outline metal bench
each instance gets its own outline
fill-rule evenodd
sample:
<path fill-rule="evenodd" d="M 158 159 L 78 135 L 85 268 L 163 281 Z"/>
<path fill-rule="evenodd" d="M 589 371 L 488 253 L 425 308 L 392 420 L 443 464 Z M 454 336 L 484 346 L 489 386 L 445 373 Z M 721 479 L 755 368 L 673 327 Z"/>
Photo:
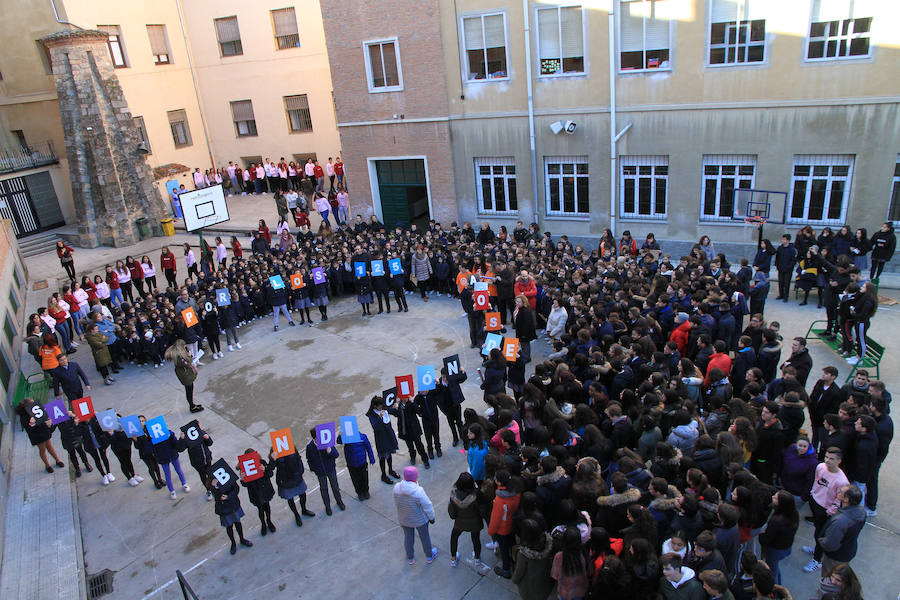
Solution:
<path fill-rule="evenodd" d="M 869 370 L 874 369 L 876 379 L 880 379 L 880 373 L 879 366 L 884 354 L 884 347 L 880 344 L 868 336 L 866 336 L 866 348 L 865 355 L 852 367 L 845 381 L 850 381 L 858 369 L 864 368 Z M 804 339 L 817 339 L 823 341 L 836 353 L 840 354 L 842 342 L 842 334 L 837 331 L 832 339 L 824 335 L 827 325 L 827 320 L 817 320 L 812 322 Z"/>

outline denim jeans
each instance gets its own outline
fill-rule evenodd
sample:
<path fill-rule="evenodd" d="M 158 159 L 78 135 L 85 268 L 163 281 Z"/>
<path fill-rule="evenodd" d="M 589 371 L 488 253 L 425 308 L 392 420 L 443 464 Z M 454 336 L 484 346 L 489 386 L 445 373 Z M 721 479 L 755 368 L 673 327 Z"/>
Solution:
<path fill-rule="evenodd" d="M 171 471 L 170 467 L 173 467 L 182 485 L 186 485 L 186 480 L 181 467 L 178 457 L 177 457 L 170 463 L 165 463 L 161 465 L 164 472 L 166 484 L 170 492 L 174 491 L 171 475 Z"/>
<path fill-rule="evenodd" d="M 330 221 L 328 220 L 329 210 L 324 210 L 319 212 L 322 219 L 324 222 L 328 222 L 330 226 Z"/>
<path fill-rule="evenodd" d="M 55 328 L 56 331 L 59 335 L 62 349 L 68 353 L 71 349 L 71 341 L 68 328 L 68 324 L 65 322 L 56 325 Z"/>
<path fill-rule="evenodd" d="M 427 523 L 417 527 L 412 527 L 402 526 L 404 534 L 404 542 L 407 558 L 410 560 L 414 559 L 414 552 L 415 532 L 418 531 L 422 547 L 426 557 L 430 557 L 432 552 L 432 546 L 429 531 L 429 524 Z"/>
<path fill-rule="evenodd" d="M 286 305 L 282 303 L 282 305 L 273 306 L 274 316 L 274 326 L 278 327 L 279 312 L 283 312 L 288 321 L 292 323 L 292 319 Z"/>
<path fill-rule="evenodd" d="M 779 563 L 791 554 L 791 548 L 780 550 L 767 547 L 763 549 L 765 560 L 774 575 L 776 584 L 781 584 L 781 572 L 779 567 Z"/>
<path fill-rule="evenodd" d="M 349 215 L 348 214 L 348 207 L 339 206 L 337 210 L 337 220 L 339 225 L 343 225 L 347 223 Z"/>
<path fill-rule="evenodd" d="M 110 289 L 110 299 L 111 303 L 115 306 L 119 306 L 124 301 L 121 289 L 117 288 L 118 289 Z"/>

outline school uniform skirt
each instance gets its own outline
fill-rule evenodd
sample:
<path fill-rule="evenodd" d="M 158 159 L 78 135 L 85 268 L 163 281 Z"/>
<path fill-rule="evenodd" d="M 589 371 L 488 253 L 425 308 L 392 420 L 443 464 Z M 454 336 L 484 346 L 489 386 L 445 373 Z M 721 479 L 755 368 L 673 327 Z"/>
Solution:
<path fill-rule="evenodd" d="M 321 296 L 315 296 L 313 299 L 313 304 L 316 306 L 326 306 L 330 303 L 326 294 Z"/>
<path fill-rule="evenodd" d="M 302 309 L 311 307 L 313 305 L 309 297 L 301 297 L 296 299 L 294 303 L 295 308 Z"/>
<path fill-rule="evenodd" d="M 288 488 L 283 488 L 279 486 L 278 495 L 283 499 L 287 500 L 298 496 L 307 492 L 307 486 L 304 480 L 301 479 L 300 483 L 296 486 Z"/>
<path fill-rule="evenodd" d="M 220 523 L 222 527 L 228 527 L 233 525 L 241 520 L 241 518 L 245 516 L 244 510 L 240 507 L 235 511 L 226 515 L 220 515 Z"/>
<path fill-rule="evenodd" d="M 373 299 L 371 293 L 366 293 L 368 294 L 359 294 L 358 297 L 358 302 L 361 304 L 371 303 Z"/>

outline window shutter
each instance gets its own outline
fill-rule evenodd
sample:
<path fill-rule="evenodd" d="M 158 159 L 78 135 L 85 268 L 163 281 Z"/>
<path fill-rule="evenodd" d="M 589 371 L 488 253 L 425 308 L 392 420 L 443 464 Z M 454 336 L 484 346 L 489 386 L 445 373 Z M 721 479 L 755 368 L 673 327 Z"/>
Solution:
<path fill-rule="evenodd" d="M 181 109 L 182 110 L 174 110 L 167 113 L 170 124 L 180 122 L 186 121 L 186 114 L 185 110 Z"/>
<path fill-rule="evenodd" d="M 237 17 L 228 17 L 214 20 L 219 43 L 235 42 L 240 41 L 240 36 Z"/>
<path fill-rule="evenodd" d="M 505 47 L 505 32 L 503 15 L 489 15 L 484 17 L 484 35 L 487 48 L 492 48 Z"/>
<path fill-rule="evenodd" d="M 294 8 L 291 7 L 272 11 L 275 33 L 278 37 L 298 34 L 298 27 Z"/>
<path fill-rule="evenodd" d="M 288 111 L 295 110 L 308 110 L 309 108 L 307 94 L 299 95 L 285 97 L 286 107 Z"/>
<path fill-rule="evenodd" d="M 540 45 L 539 54 L 539 58 L 560 58 L 559 34 L 558 27 L 558 12 L 556 8 L 538 9 L 538 28 Z"/>
<path fill-rule="evenodd" d="M 736 21 L 738 20 L 740 5 L 740 0 L 712 0 L 711 23 L 718 23 Z"/>
<path fill-rule="evenodd" d="M 154 55 L 161 55 L 169 53 L 168 47 L 165 34 L 165 25 L 147 25 L 147 29 L 151 48 L 151 53 Z"/>
<path fill-rule="evenodd" d="M 644 2 L 635 2 L 621 3 L 621 10 L 620 44 L 622 52 L 644 51 L 643 34 L 643 14 Z"/>
<path fill-rule="evenodd" d="M 670 45 L 669 39 L 670 27 L 670 23 L 668 11 L 669 5 L 669 0 L 655 0 L 651 6 L 651 13 L 646 23 L 646 49 L 651 50 L 668 49 Z"/>
<path fill-rule="evenodd" d="M 465 50 L 480 50 L 484 49 L 482 30 L 482 24 L 481 17 L 464 18 L 464 28 Z"/>
<path fill-rule="evenodd" d="M 560 12 L 562 23 L 561 31 L 563 56 L 564 58 L 575 57 L 584 57 L 584 52 L 583 35 L 582 16 L 583 12 L 581 6 L 560 8 Z"/>
<path fill-rule="evenodd" d="M 243 101 L 237 101 L 231 102 L 231 107 L 234 121 L 248 121 L 255 120 L 251 100 L 245 100 Z"/>

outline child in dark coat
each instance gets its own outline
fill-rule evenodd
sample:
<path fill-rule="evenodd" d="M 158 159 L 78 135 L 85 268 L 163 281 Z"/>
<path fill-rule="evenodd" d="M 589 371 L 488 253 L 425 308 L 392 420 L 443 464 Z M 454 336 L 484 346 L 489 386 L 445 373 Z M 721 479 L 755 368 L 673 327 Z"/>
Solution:
<path fill-rule="evenodd" d="M 306 447 L 306 458 L 309 469 L 315 473 L 319 481 L 320 491 L 327 515 L 332 515 L 328 486 L 330 484 L 337 505 L 340 510 L 345 510 L 337 480 L 336 467 L 336 460 L 339 455 L 334 446 L 326 449 L 319 449 L 316 444 L 316 431 L 314 427 L 310 431 L 311 439 Z"/>
<path fill-rule="evenodd" d="M 214 494 L 215 502 L 215 512 L 220 518 L 220 524 L 225 528 L 231 544 L 230 552 L 233 556 L 237 552 L 237 547 L 234 537 L 234 530 L 237 530 L 241 546 L 252 547 L 253 543 L 244 538 L 243 530 L 240 520 L 244 515 L 239 498 L 239 488 L 235 482 L 231 482 L 223 488 L 217 479 L 213 478 L 211 485 L 211 490 Z"/>
<path fill-rule="evenodd" d="M 261 477 L 248 482 L 242 480 L 242 485 L 246 488 L 250 502 L 257 508 L 261 526 L 261 536 L 265 536 L 270 532 L 274 533 L 277 529 L 272 522 L 270 502 L 275 494 L 271 479 L 275 471 L 275 462 L 271 462 L 264 459 L 259 459 L 263 469 Z M 245 454 L 250 454 L 254 450 L 250 448 L 245 450 Z M 240 464 L 236 470 L 240 472 Z"/>
<path fill-rule="evenodd" d="M 411 463 L 415 466 L 417 450 L 422 457 L 425 468 L 430 470 L 430 464 L 429 459 L 421 440 L 422 434 L 422 430 L 417 413 L 416 406 L 412 399 L 407 397 L 400 400 L 399 406 L 388 407 L 387 411 L 398 418 L 398 437 L 406 442 L 408 449 Z"/>
<path fill-rule="evenodd" d="M 371 400 L 369 409 L 366 414 L 373 429 L 381 474 L 381 481 L 389 485 L 395 484 L 388 476 L 398 479 L 402 478 L 392 468 L 392 454 L 397 451 L 398 447 L 397 439 L 390 421 L 390 416 L 385 407 L 384 400 L 379 396 L 374 396 Z"/>
<path fill-rule="evenodd" d="M 213 444 L 212 438 L 201 428 L 198 421 L 197 431 L 196 433 L 199 437 L 200 443 L 187 448 L 187 441 L 183 433 L 178 441 L 186 446 L 190 462 L 197 472 L 200 477 L 202 485 L 207 489 L 206 500 L 212 500 L 212 492 L 210 488 L 212 457 L 209 447 Z"/>
<path fill-rule="evenodd" d="M 302 512 L 302 516 L 314 517 L 316 514 L 306 509 L 306 493 L 307 487 L 303 478 L 304 467 L 298 452 L 276 458 L 274 458 L 274 449 L 269 456 L 276 469 L 276 483 L 278 487 L 278 494 L 281 498 L 286 499 L 289 507 L 294 515 L 297 526 L 302 526 L 301 517 L 296 508 L 294 497 L 299 497 Z"/>
<path fill-rule="evenodd" d="M 360 441 L 344 443 L 341 436 L 337 436 L 337 444 L 344 444 L 344 456 L 353 485 L 359 500 L 362 501 L 370 498 L 369 490 L 368 469 L 366 459 L 368 455 L 368 462 L 374 465 L 375 459 L 371 444 L 365 433 L 360 433 Z"/>

